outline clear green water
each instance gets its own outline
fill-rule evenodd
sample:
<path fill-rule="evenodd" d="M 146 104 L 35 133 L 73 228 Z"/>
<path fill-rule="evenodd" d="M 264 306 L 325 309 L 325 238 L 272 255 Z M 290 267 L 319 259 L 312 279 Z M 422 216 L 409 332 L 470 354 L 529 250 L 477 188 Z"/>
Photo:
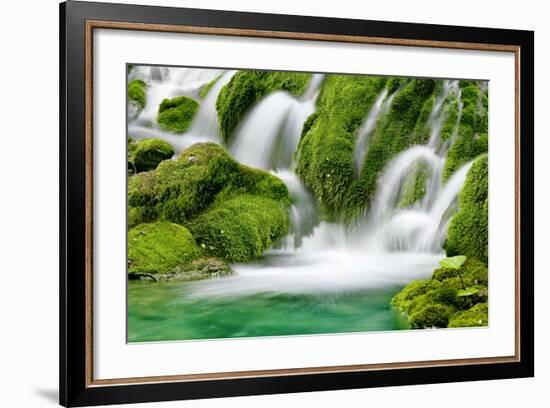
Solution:
<path fill-rule="evenodd" d="M 336 294 L 250 294 L 238 296 L 193 296 L 192 283 L 181 282 L 163 283 L 139 282 L 130 282 L 128 286 L 128 342 L 135 342 L 225 338 L 288 335 L 298 335 L 408 329 L 406 322 L 398 312 L 390 306 L 390 300 L 402 287 L 396 287 L 360 291 L 344 292 Z"/>

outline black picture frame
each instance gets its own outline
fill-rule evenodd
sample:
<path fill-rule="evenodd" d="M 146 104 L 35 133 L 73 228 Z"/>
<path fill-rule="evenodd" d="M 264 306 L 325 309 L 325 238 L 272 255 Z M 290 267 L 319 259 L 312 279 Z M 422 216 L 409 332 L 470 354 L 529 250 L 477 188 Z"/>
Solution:
<path fill-rule="evenodd" d="M 81 406 L 284 393 L 511 378 L 530 377 L 534 375 L 534 32 L 527 31 L 374 21 L 160 7 L 69 1 L 60 5 L 60 296 L 60 403 L 65 406 Z M 517 129 L 522 138 L 516 152 L 517 183 L 516 200 L 521 202 L 518 212 L 516 239 L 520 249 L 515 266 L 519 269 L 517 311 L 518 360 L 508 362 L 447 364 L 351 371 L 257 376 L 253 377 L 95 385 L 89 374 L 90 293 L 86 275 L 88 248 L 91 232 L 87 230 L 87 204 L 90 198 L 87 188 L 87 159 L 91 153 L 86 144 L 87 121 L 86 32 L 89 20 L 138 24 L 179 25 L 277 33 L 313 34 L 329 38 L 333 36 L 367 37 L 377 39 L 450 43 L 491 45 L 516 48 L 519 67 L 517 81 Z"/>

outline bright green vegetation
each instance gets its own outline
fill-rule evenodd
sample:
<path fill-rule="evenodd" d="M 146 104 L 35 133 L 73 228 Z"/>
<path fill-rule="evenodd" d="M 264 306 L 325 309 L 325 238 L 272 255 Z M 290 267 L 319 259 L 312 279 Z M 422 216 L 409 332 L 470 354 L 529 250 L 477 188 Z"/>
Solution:
<path fill-rule="evenodd" d="M 175 272 L 178 267 L 187 264 L 201 256 L 202 252 L 200 247 L 196 243 L 192 235 L 185 227 L 172 223 L 162 222 L 147 224 L 141 224 L 131 229 L 128 233 L 128 273 L 133 274 L 138 273 L 157 274 Z"/>
<path fill-rule="evenodd" d="M 397 289 L 391 288 L 332 295 L 327 293 L 317 294 L 260 294 L 224 297 L 212 296 L 193 296 L 193 283 L 185 282 L 161 282 L 154 284 L 147 282 L 130 282 L 128 286 L 128 338 L 130 342 L 179 340 L 186 339 L 210 339 L 265 336 L 330 333 L 359 332 L 408 329 L 408 325 L 399 312 L 389 306 L 390 300 Z"/>
<path fill-rule="evenodd" d="M 256 258 L 262 255 L 264 251 L 286 235 L 289 227 L 287 209 L 274 200 L 260 196 L 244 194 L 220 200 L 192 221 L 189 226 L 198 243 L 212 255 L 238 262 Z"/>
<path fill-rule="evenodd" d="M 300 95 L 304 92 L 311 77 L 310 73 L 256 71 L 252 70 L 250 71 L 240 71 L 235 74 L 227 85 L 223 87 L 218 97 L 216 104 L 220 129 L 224 140 L 228 142 L 232 132 L 248 110 L 264 96 L 274 91 L 283 90 L 295 95 Z"/>
<path fill-rule="evenodd" d="M 385 78 L 377 77 L 342 75 L 327 75 L 322 86 L 321 93 L 317 101 L 317 113 L 313 114 L 306 122 L 302 138 L 297 153 L 298 162 L 297 171 L 305 183 L 314 193 L 318 201 L 324 208 L 328 216 L 335 215 L 342 205 L 354 177 L 355 167 L 353 155 L 354 144 L 357 131 L 379 92 L 383 89 L 387 82 Z"/>
<path fill-rule="evenodd" d="M 128 85 L 128 100 L 136 104 L 140 110 L 144 108 L 146 103 L 146 83 L 142 80 L 137 79 L 132 81 Z"/>
<path fill-rule="evenodd" d="M 474 306 L 468 310 L 456 313 L 449 321 L 448 327 L 471 327 L 488 326 L 488 303 L 479 303 Z"/>
<path fill-rule="evenodd" d="M 488 156 L 484 155 L 475 161 L 468 173 L 464 186 L 460 194 L 458 204 L 458 212 L 452 219 L 449 226 L 445 246 L 446 251 L 449 256 L 461 254 L 481 260 L 487 264 L 488 258 Z"/>
<path fill-rule="evenodd" d="M 157 121 L 160 127 L 165 130 L 176 133 L 184 133 L 189 127 L 195 114 L 199 107 L 199 103 L 193 99 L 186 96 L 178 96 L 171 99 L 164 99 L 160 104 L 157 117 Z"/>
<path fill-rule="evenodd" d="M 410 207 L 417 203 L 425 196 L 426 192 L 428 179 L 430 175 L 430 170 L 428 164 L 424 160 L 415 165 L 410 174 L 406 179 L 402 188 L 401 197 L 398 206 L 402 208 Z"/>
<path fill-rule="evenodd" d="M 143 139 L 135 143 L 130 137 L 128 143 L 128 163 L 132 173 L 138 173 L 155 169 L 161 161 L 169 159 L 175 154 L 174 150 L 170 144 L 160 139 Z"/>
<path fill-rule="evenodd" d="M 429 130 L 426 126 L 436 96 L 440 89 L 440 82 L 429 79 L 412 79 L 402 85 L 402 89 L 398 91 L 388 112 L 380 120 L 370 142 L 368 151 L 363 162 L 361 173 L 357 179 L 350 187 L 345 201 L 349 216 L 354 217 L 370 204 L 375 193 L 377 181 L 385 165 L 396 155 L 412 145 L 428 142 L 429 136 Z"/>
<path fill-rule="evenodd" d="M 408 316 L 409 324 L 414 328 L 449 327 L 482 326 L 488 324 L 487 298 L 488 294 L 488 272 L 485 263 L 469 257 L 465 262 L 456 268 L 442 267 L 434 271 L 431 279 L 413 281 L 392 299 L 392 304 L 399 310 Z M 472 318 L 476 318 L 476 324 L 472 323 Z M 479 304 L 486 304 L 484 308 Z"/>
<path fill-rule="evenodd" d="M 217 82 L 221 77 L 223 75 L 218 75 L 218 76 L 208 83 L 201 89 L 199 93 L 199 97 L 202 99 L 206 98 L 206 97 L 210 91 Z"/>
<path fill-rule="evenodd" d="M 482 93 L 478 85 L 475 81 L 460 81 L 462 93 L 461 97 L 463 106 L 456 136 L 448 152 L 443 176 L 444 180 L 448 180 L 453 173 L 463 165 L 477 156 L 488 151 L 488 94 L 486 89 Z"/>
<path fill-rule="evenodd" d="M 235 161 L 224 148 L 213 143 L 198 143 L 182 152 L 176 160 L 162 161 L 155 170 L 138 174 L 128 179 L 129 226 L 160 220 L 170 221 L 188 227 L 207 254 L 233 260 L 242 261 L 258 257 L 268 248 L 286 235 L 289 226 L 288 209 L 290 202 L 289 193 L 284 183 L 276 177 L 264 171 L 250 168 Z"/>

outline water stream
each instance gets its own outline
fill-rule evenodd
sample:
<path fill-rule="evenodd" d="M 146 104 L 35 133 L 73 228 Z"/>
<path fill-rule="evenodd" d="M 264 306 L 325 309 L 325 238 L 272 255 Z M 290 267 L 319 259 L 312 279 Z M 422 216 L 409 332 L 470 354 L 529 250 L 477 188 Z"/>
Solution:
<path fill-rule="evenodd" d="M 313 196 L 294 172 L 294 159 L 304 122 L 315 110 L 315 104 L 324 76 L 315 73 L 304 95 L 297 97 L 282 91 L 273 93 L 264 98 L 247 113 L 232 135 L 228 148 L 235 158 L 242 163 L 272 172 L 282 179 L 289 189 L 293 203 L 290 211 L 291 232 L 282 247 L 270 250 L 263 258 L 253 263 L 232 265 L 236 275 L 227 278 L 187 283 L 160 284 L 151 291 L 142 284 L 129 285 L 129 337 L 131 341 L 185 339 L 384 330 L 406 328 L 406 324 L 389 305 L 390 298 L 411 280 L 429 277 L 444 254 L 442 248 L 448 222 L 471 163 L 464 165 L 445 183 L 441 180 L 448 143 L 442 143 L 439 135 L 445 116 L 443 105 L 450 92 L 460 93 L 456 81 L 446 81 L 434 104 L 427 125 L 431 130 L 428 144 L 412 146 L 392 159 L 382 172 L 372 206 L 358 225 L 352 227 L 339 223 L 322 222 Z M 135 137 L 161 137 L 173 144 L 178 151 L 197 141 L 209 140 L 221 143 L 216 118 L 215 101 L 221 89 L 234 73 L 208 70 L 200 75 L 183 72 L 176 74 L 170 68 L 160 80 L 153 79 L 153 72 L 143 73 L 151 84 L 148 93 L 148 105 L 129 125 L 129 134 Z M 199 112 L 189 131 L 181 136 L 160 131 L 154 123 L 151 104 L 158 104 L 166 95 L 192 94 L 217 75 L 222 75 L 201 105 Z M 354 158 L 359 172 L 377 122 L 390 108 L 395 95 L 383 90 L 374 103 L 358 133 Z M 404 181 L 415 165 L 421 162 L 427 165 L 429 175 L 424 198 L 409 208 L 399 208 L 398 203 Z"/>

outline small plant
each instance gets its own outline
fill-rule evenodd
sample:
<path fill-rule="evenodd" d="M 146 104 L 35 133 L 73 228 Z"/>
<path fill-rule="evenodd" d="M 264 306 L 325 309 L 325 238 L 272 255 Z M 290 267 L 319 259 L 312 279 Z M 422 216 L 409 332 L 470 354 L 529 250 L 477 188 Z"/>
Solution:
<path fill-rule="evenodd" d="M 460 270 L 467 258 L 466 256 L 458 255 L 460 256 L 449 257 L 441 260 L 439 263 L 442 267 L 449 269 L 456 270 L 462 286 L 462 289 L 465 290 L 466 288 L 463 281 L 462 274 Z"/>

